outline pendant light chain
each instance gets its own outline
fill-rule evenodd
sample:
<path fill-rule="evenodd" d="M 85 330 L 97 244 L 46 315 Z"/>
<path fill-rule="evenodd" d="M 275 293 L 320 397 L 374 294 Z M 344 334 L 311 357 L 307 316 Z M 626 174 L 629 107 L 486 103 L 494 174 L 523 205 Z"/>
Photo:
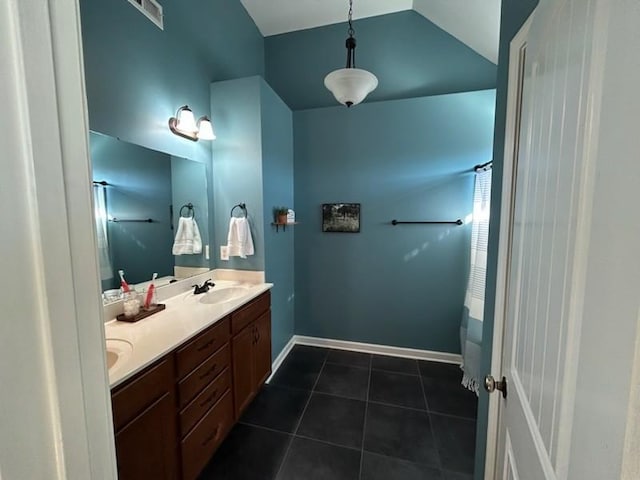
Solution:
<path fill-rule="evenodd" d="M 355 30 L 353 28 L 352 18 L 353 14 L 353 0 L 349 0 L 349 4 L 348 21 L 349 26 L 348 33 L 351 38 L 355 34 Z"/>
<path fill-rule="evenodd" d="M 352 18 L 353 14 L 353 0 L 349 0 L 348 25 L 349 25 L 348 32 L 349 36 L 346 41 L 347 53 L 347 59 L 346 68 L 355 68 L 355 53 L 356 41 L 354 37 L 355 31 L 353 27 L 353 22 Z"/>

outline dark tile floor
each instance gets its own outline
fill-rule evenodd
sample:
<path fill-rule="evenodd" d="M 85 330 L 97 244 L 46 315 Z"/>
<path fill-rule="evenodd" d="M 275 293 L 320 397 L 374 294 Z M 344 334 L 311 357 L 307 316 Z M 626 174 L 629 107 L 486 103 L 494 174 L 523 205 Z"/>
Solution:
<path fill-rule="evenodd" d="M 269 384 L 261 391 L 200 476 L 201 480 L 472 480 L 475 444 L 476 395 L 460 386 L 461 370 L 453 365 L 303 346 L 295 346 Z"/>

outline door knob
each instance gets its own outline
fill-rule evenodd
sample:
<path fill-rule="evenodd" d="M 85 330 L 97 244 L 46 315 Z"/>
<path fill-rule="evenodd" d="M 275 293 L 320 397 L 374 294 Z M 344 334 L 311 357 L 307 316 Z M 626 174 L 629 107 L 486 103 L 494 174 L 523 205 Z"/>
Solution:
<path fill-rule="evenodd" d="M 507 397 L 507 381 L 504 375 L 500 381 L 496 381 L 492 375 L 486 375 L 484 384 L 485 388 L 488 393 L 492 393 L 497 390 L 502 392 L 502 396 L 505 400 Z"/>

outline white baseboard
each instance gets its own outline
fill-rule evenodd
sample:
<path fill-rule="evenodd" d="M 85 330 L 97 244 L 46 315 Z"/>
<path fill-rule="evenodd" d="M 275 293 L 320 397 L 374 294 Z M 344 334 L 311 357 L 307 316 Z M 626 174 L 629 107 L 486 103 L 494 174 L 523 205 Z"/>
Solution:
<path fill-rule="evenodd" d="M 462 362 L 462 357 L 458 354 L 391 346 L 348 341 L 321 338 L 295 335 L 295 344 L 315 346 L 360 352 L 367 353 L 400 357 L 445 363 L 458 364 Z"/>
<path fill-rule="evenodd" d="M 294 334 L 289 341 L 278 355 L 272 362 L 272 373 L 266 381 L 266 383 L 269 383 L 279 368 L 286 357 L 294 346 L 295 344 L 295 340 L 296 336 Z"/>
<path fill-rule="evenodd" d="M 267 380 L 267 384 L 271 379 L 295 344 L 329 348 L 374 354 L 383 355 L 437 362 L 455 364 L 462 364 L 462 359 L 461 355 L 444 352 L 433 351 L 366 343 L 339 340 L 305 336 L 294 335 L 273 362 L 272 367 L 272 374 Z"/>

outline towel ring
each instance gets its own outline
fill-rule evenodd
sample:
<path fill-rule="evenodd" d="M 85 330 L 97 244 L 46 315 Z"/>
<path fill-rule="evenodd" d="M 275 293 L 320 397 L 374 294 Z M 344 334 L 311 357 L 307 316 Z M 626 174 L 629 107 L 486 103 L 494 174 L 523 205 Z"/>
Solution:
<path fill-rule="evenodd" d="M 182 206 L 180 210 L 179 215 L 181 217 L 183 217 L 183 210 L 186 208 L 188 210 L 187 214 L 191 212 L 191 216 L 185 218 L 194 218 L 195 216 L 195 209 L 192 203 L 188 203 L 188 204 Z"/>
<path fill-rule="evenodd" d="M 247 214 L 246 204 L 245 203 L 241 203 L 236 205 L 231 209 L 230 216 L 233 217 L 233 213 L 236 208 L 240 208 L 243 212 L 244 213 L 244 217 L 247 218 L 248 215 Z"/>

